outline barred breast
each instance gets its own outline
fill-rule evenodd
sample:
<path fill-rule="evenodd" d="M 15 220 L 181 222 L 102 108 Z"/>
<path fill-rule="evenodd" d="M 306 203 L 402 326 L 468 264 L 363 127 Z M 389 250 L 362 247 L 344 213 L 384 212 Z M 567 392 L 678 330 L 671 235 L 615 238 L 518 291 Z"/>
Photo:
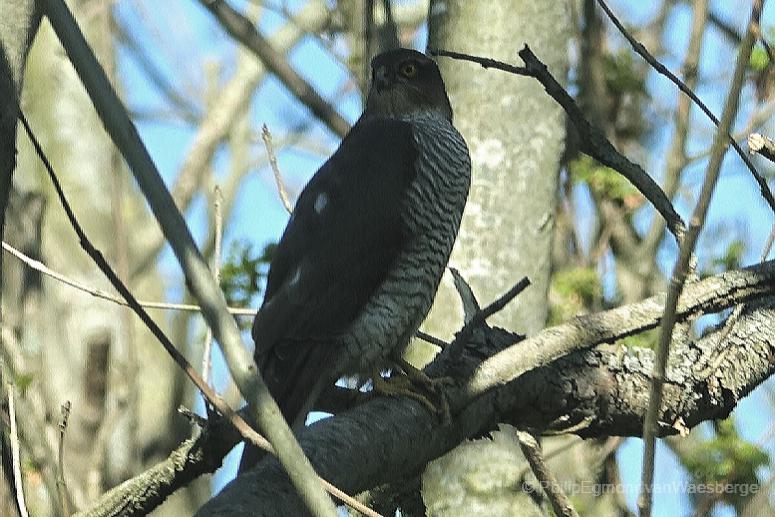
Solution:
<path fill-rule="evenodd" d="M 410 234 L 408 245 L 399 255 L 385 280 L 342 338 L 345 352 L 337 369 L 342 374 L 371 373 L 374 369 L 383 367 L 391 352 L 402 352 L 415 332 L 429 312 L 457 235 L 470 185 L 471 165 L 467 146 L 462 136 L 445 118 L 433 116 L 404 119 L 412 124 L 414 138 L 419 154 L 416 164 L 416 178 L 410 187 L 403 209 L 403 221 Z"/>

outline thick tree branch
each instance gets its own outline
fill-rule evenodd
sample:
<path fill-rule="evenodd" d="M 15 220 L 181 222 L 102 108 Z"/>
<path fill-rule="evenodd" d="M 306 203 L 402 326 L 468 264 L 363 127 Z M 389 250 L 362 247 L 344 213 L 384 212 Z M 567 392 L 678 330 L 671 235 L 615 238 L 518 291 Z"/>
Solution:
<path fill-rule="evenodd" d="M 581 348 L 588 348 L 601 343 L 609 343 L 621 338 L 654 328 L 661 322 L 665 303 L 665 294 L 661 294 L 637 303 L 620 307 L 603 312 L 574 318 L 567 322 L 544 330 L 520 343 L 519 347 L 510 347 L 483 361 L 466 385 L 472 395 L 482 394 L 496 386 L 503 385 L 515 379 L 520 375 L 538 366 L 542 366 Z M 741 270 L 730 271 L 686 286 L 678 303 L 676 314 L 679 322 L 701 314 L 712 313 L 753 298 L 767 295 L 775 291 L 775 262 L 770 261 L 762 264 Z"/>
<path fill-rule="evenodd" d="M 453 406 L 460 408 L 446 426 L 417 403 L 407 399 L 378 398 L 345 413 L 313 424 L 301 433 L 299 441 L 317 470 L 351 494 L 405 478 L 457 445 L 462 440 L 493 427 L 499 421 L 538 431 L 573 433 L 583 437 L 610 436 L 640 436 L 648 402 L 647 395 L 654 358 L 652 350 L 604 345 L 593 350 L 579 351 L 486 392 L 483 396 L 471 398 L 463 389 L 449 391 Z M 659 421 L 659 436 L 674 434 L 708 419 L 725 418 L 743 396 L 769 377 L 775 369 L 775 330 L 770 323 L 775 314 L 775 299 L 749 306 L 722 343 L 716 331 L 696 342 L 675 348 L 665 387 L 665 409 Z M 198 515 L 296 515 L 305 512 L 302 504 L 290 489 L 285 474 L 273 458 L 236 479 L 199 511 Z M 435 375 L 457 375 L 473 366 L 492 349 L 509 344 L 512 335 L 498 329 L 488 329 L 475 336 L 460 364 L 440 358 L 429 368 Z M 509 347 L 519 350 L 530 340 Z M 590 339 L 597 333 L 591 329 Z"/>

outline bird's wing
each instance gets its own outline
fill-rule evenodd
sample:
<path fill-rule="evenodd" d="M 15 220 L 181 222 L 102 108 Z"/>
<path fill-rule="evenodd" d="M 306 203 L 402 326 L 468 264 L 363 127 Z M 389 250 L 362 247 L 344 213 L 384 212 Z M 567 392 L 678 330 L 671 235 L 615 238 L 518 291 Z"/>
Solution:
<path fill-rule="evenodd" d="M 408 189 L 415 175 L 416 150 L 411 127 L 407 122 L 382 119 L 358 122 L 345 138 L 336 152 L 318 171 L 303 190 L 277 247 L 269 271 L 264 302 L 254 321 L 252 334 L 256 344 L 256 358 L 259 366 L 272 356 L 283 362 L 283 357 L 304 354 L 311 341 L 320 341 L 344 331 L 386 276 L 408 236 L 401 217 Z"/>

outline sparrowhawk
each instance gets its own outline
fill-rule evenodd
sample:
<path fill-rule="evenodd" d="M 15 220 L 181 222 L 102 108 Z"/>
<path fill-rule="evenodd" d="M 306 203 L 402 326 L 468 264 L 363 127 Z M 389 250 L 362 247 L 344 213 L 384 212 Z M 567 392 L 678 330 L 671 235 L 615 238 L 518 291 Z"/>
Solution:
<path fill-rule="evenodd" d="M 469 189 L 471 165 L 466 142 L 452 124 L 452 111 L 438 67 L 429 57 L 415 50 L 399 49 L 380 54 L 372 60 L 372 80 L 363 113 L 328 161 L 319 169 L 301 193 L 273 257 L 268 274 L 264 301 L 254 321 L 255 358 L 268 387 L 292 427 L 299 427 L 321 391 L 345 375 L 368 374 L 387 365 L 390 357 L 401 353 L 429 311 L 456 238 Z M 245 454 L 243 468 L 253 463 Z"/>

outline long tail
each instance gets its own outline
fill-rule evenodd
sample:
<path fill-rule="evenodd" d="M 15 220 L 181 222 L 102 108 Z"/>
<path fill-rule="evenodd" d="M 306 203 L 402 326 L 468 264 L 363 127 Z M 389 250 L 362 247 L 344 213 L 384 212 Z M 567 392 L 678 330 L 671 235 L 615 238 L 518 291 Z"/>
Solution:
<path fill-rule="evenodd" d="M 265 381 L 290 427 L 296 432 L 304 426 L 307 415 L 322 391 L 330 381 L 329 364 L 330 348 L 324 344 L 308 344 L 294 343 L 292 350 L 287 350 L 288 347 L 276 347 L 262 358 L 256 358 Z M 239 467 L 240 473 L 252 468 L 265 456 L 266 452 L 251 444 L 246 443 Z M 271 353 L 275 350 L 287 352 L 282 354 Z"/>

